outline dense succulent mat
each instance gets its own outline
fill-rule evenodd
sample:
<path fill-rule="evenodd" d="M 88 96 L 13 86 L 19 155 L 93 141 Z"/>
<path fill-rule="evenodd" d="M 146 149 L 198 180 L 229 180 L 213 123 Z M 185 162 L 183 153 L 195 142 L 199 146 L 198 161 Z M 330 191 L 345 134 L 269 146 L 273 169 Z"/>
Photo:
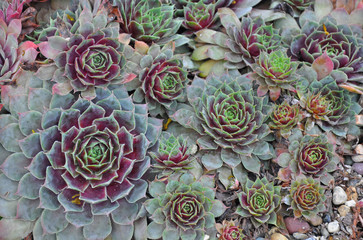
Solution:
<path fill-rule="evenodd" d="M 172 240 L 317 239 L 362 239 L 363 175 L 362 115 L 363 97 L 363 2 L 338 0 L 250 0 L 5 0 L 0 3 L 0 240 L 33 239 L 141 240 L 152 239 Z"/>

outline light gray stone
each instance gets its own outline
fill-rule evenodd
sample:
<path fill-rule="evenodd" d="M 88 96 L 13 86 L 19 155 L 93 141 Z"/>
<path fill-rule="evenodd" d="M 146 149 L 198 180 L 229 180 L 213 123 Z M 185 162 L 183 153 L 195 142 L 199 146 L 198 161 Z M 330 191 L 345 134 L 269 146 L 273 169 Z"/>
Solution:
<path fill-rule="evenodd" d="M 336 186 L 333 191 L 333 203 L 336 205 L 340 205 L 344 204 L 347 200 L 347 195 L 343 188 L 339 186 Z"/>
<path fill-rule="evenodd" d="M 339 223 L 338 221 L 332 221 L 334 222 L 330 222 L 327 226 L 329 233 L 334 233 L 339 232 L 340 228 Z"/>
<path fill-rule="evenodd" d="M 325 239 L 329 237 L 329 235 L 330 235 L 328 231 L 324 226 L 321 231 L 321 233 Z"/>
<path fill-rule="evenodd" d="M 304 240 L 308 238 L 309 237 L 305 234 L 297 232 L 295 232 L 294 234 L 293 232 L 293 237 L 296 239 L 300 240 Z"/>
<path fill-rule="evenodd" d="M 350 200 L 346 202 L 345 205 L 351 208 L 356 206 L 356 201 L 354 200 Z"/>

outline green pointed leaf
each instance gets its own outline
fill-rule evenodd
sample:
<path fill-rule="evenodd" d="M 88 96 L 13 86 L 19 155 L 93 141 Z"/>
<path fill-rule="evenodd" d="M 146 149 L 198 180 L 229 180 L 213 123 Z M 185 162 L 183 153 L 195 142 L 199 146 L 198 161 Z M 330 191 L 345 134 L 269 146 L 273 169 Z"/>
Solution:
<path fill-rule="evenodd" d="M 182 240 L 195 240 L 197 235 L 196 231 L 193 229 L 189 229 L 185 231 L 181 231 L 181 236 L 180 236 Z"/>
<path fill-rule="evenodd" d="M 151 195 L 151 196 L 155 198 L 156 197 L 165 193 L 165 189 L 166 187 L 165 183 L 161 182 L 158 182 L 154 181 L 149 184 L 149 192 Z"/>
<path fill-rule="evenodd" d="M 29 104 L 29 109 L 32 110 L 37 111 L 42 113 L 43 112 L 47 109 L 49 109 L 49 105 L 51 101 L 52 97 L 52 93 L 45 89 L 30 88 L 28 97 L 29 101 L 28 106 Z"/>
<path fill-rule="evenodd" d="M 42 226 L 47 233 L 56 233 L 61 231 L 65 229 L 69 223 L 68 222 L 65 217 L 64 211 L 63 207 L 58 210 L 54 211 L 48 210 L 44 210 L 41 217 L 41 222 Z"/>
<path fill-rule="evenodd" d="M 18 143 L 18 140 L 20 140 L 24 138 L 24 136 L 21 132 L 18 124 L 16 123 L 12 123 L 8 125 L 0 130 L 0 144 L 7 150 L 11 152 L 20 152 L 21 150 Z"/>
<path fill-rule="evenodd" d="M 100 215 L 102 216 L 94 216 L 94 220 L 91 224 L 87 225 L 83 228 L 83 233 L 85 238 L 91 240 L 105 239 L 111 232 L 112 230 L 110 217 L 108 216 Z"/>
<path fill-rule="evenodd" d="M 158 224 L 155 222 L 151 222 L 148 226 L 147 228 L 148 238 L 153 239 L 158 239 L 162 237 L 164 229 L 165 229 L 165 224 Z"/>
<path fill-rule="evenodd" d="M 222 167 L 223 163 L 222 158 L 221 160 L 220 154 L 212 153 L 214 152 L 208 152 L 210 153 L 206 153 L 202 156 L 201 160 L 204 166 L 207 170 L 214 170 L 219 168 Z"/>
<path fill-rule="evenodd" d="M 226 207 L 221 201 L 217 200 L 213 200 L 212 205 L 211 213 L 215 216 L 213 217 L 218 217 L 222 215 L 225 212 L 226 208 Z"/>
<path fill-rule="evenodd" d="M 32 231 L 33 230 L 34 222 L 20 220 L 18 219 L 6 219 L 4 218 L 0 220 L 0 235 L 2 239 L 22 239 L 29 235 Z"/>
<path fill-rule="evenodd" d="M 166 240 L 179 240 L 179 234 L 177 230 L 173 229 L 165 229 L 162 235 L 162 238 Z"/>
<path fill-rule="evenodd" d="M 243 166 L 249 171 L 255 173 L 259 175 L 259 173 L 261 165 L 260 160 L 255 156 L 254 155 L 250 156 L 246 156 L 240 155 L 240 157 L 242 161 Z"/>
<path fill-rule="evenodd" d="M 222 149 L 221 152 L 221 157 L 224 162 L 232 168 L 236 167 L 237 165 L 241 163 L 241 158 L 240 160 L 239 154 L 236 153 L 229 149 Z"/>

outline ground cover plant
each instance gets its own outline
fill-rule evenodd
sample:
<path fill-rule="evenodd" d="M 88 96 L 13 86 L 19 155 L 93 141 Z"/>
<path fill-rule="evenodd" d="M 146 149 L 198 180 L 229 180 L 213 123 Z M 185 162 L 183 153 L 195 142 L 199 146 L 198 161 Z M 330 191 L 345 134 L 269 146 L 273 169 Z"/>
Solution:
<path fill-rule="evenodd" d="M 363 149 L 361 128 L 363 124 L 363 2 L 357 0 L 105 0 L 3 0 L 0 5 L 0 240 L 46 240 L 50 239 L 69 240 L 144 240 L 151 239 L 174 240 L 214 240 L 363 239 Z"/>

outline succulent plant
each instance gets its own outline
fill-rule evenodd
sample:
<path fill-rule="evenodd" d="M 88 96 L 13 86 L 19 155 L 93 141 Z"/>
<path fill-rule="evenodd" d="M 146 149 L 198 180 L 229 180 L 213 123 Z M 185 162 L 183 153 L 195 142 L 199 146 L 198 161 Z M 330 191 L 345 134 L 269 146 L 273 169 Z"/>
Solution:
<path fill-rule="evenodd" d="M 308 130 L 312 129 L 315 122 L 324 132 L 331 132 L 340 137 L 346 137 L 347 134 L 358 136 L 360 131 L 354 124 L 355 115 L 359 113 L 362 108 L 353 100 L 348 91 L 340 88 L 332 77 L 328 76 L 319 81 L 315 80 L 312 81 L 307 89 L 299 94 L 301 107 L 307 111 L 312 116 L 307 119 L 304 127 Z"/>
<path fill-rule="evenodd" d="M 43 42 L 47 41 L 49 37 L 58 36 L 65 38 L 69 38 L 73 35 L 79 33 L 80 29 L 80 25 L 89 20 L 94 18 L 93 22 L 94 26 L 98 26 L 99 23 L 103 28 L 106 24 L 105 21 L 109 22 L 108 19 L 105 19 L 106 11 L 101 3 L 102 0 L 80 0 L 78 4 L 76 4 L 76 9 L 58 9 L 52 13 L 49 20 L 47 18 L 47 22 L 41 24 L 41 26 L 34 31 L 35 40 Z M 107 24 L 107 28 L 108 27 L 113 28 L 116 23 L 114 24 Z M 86 8 L 87 14 L 84 13 Z"/>
<path fill-rule="evenodd" d="M 41 53 L 48 58 L 53 60 L 58 68 L 54 73 L 52 80 L 58 83 L 53 88 L 53 92 L 59 94 L 67 94 L 71 91 L 80 92 L 84 98 L 91 99 L 95 98 L 95 87 L 106 87 L 112 84 L 119 84 L 131 81 L 136 75 L 125 72 L 126 59 L 124 55 L 125 45 L 119 42 L 117 38 L 118 33 L 109 29 L 103 29 L 106 25 L 106 15 L 98 15 L 104 18 L 93 18 L 91 13 L 87 8 L 81 13 L 82 18 L 91 17 L 80 25 L 78 34 L 74 34 L 68 39 L 58 36 L 49 37 L 47 42 L 39 43 Z M 50 71 L 55 69 L 50 67 Z M 101 22 L 94 22 L 101 20 Z"/>
<path fill-rule="evenodd" d="M 37 47 L 35 44 L 29 41 L 23 42 L 19 47 L 17 39 L 21 31 L 21 20 L 17 19 L 12 20 L 8 25 L 0 19 L 0 81 L 0 85 L 12 81 L 12 76 L 19 70 L 20 64 L 26 62 L 30 63 L 34 62 L 38 52 L 36 51 Z"/>
<path fill-rule="evenodd" d="M 314 4 L 315 0 L 282 0 L 287 3 L 292 7 L 297 9 L 301 11 L 303 11 L 308 8 Z"/>
<path fill-rule="evenodd" d="M 190 165 L 191 161 L 193 160 L 190 155 L 190 149 L 187 143 L 187 139 L 185 139 L 181 136 L 175 137 L 174 135 L 167 132 L 163 132 L 158 142 L 157 152 L 149 152 L 150 156 L 155 160 L 155 164 L 153 164 L 153 167 L 158 169 L 163 170 L 163 175 L 169 175 L 173 172 L 183 172 L 191 168 Z"/>
<path fill-rule="evenodd" d="M 312 64 L 320 57 L 326 52 L 333 69 L 345 73 L 346 77 L 338 81 L 339 85 L 353 91 L 356 89 L 361 92 L 363 89 L 363 72 L 360 59 L 363 59 L 363 49 L 362 40 L 355 35 L 350 27 L 346 25 L 337 25 L 336 21 L 331 17 L 324 17 L 320 22 L 314 21 L 314 15 L 307 15 L 301 22 L 302 27 L 300 33 L 292 40 L 290 50 L 292 59 L 304 62 L 308 64 Z"/>
<path fill-rule="evenodd" d="M 159 45 L 153 44 L 148 50 L 147 54 L 140 60 L 140 64 L 141 70 L 138 78 L 141 84 L 141 87 L 137 88 L 134 94 L 134 101 L 139 102 L 145 101 L 148 104 L 150 113 L 153 116 L 164 114 L 166 110 L 175 111 L 177 104 L 177 102 L 184 102 L 186 98 L 186 85 L 188 81 L 187 75 L 187 71 L 183 69 L 183 62 L 175 56 L 173 56 L 173 44 L 167 44 L 161 49 Z"/>
<path fill-rule="evenodd" d="M 169 4 L 164 4 L 157 0 L 114 0 L 113 4 L 117 7 L 121 15 L 120 24 L 121 28 L 120 31 L 126 33 L 131 34 L 132 38 L 137 40 L 147 42 L 149 45 L 153 42 L 159 42 L 166 39 L 172 40 L 174 36 L 180 27 L 183 20 L 173 18 L 174 6 Z"/>
<path fill-rule="evenodd" d="M 196 77 L 187 90 L 188 99 L 192 107 L 185 105 L 180 105 L 175 113 L 169 117 L 184 127 L 194 129 L 199 135 L 197 143 L 202 150 L 219 150 L 221 155 L 212 153 L 214 161 L 210 162 L 207 157 L 202 158 L 202 162 L 210 170 L 220 168 L 223 162 L 233 168 L 242 163 L 247 170 L 259 173 L 260 163 L 258 157 L 265 159 L 271 158 L 273 154 L 269 145 L 264 139 L 270 132 L 268 127 L 265 121 L 268 108 L 265 104 L 267 99 L 263 99 L 256 96 L 250 85 L 250 80 L 245 77 L 240 76 L 236 77 L 226 74 L 221 76 L 209 75 L 206 80 Z"/>
<path fill-rule="evenodd" d="M 197 32 L 196 47 L 192 55 L 192 59 L 196 61 L 211 59 L 215 61 L 219 61 L 226 60 L 225 68 L 232 69 L 240 69 L 255 62 L 256 58 L 260 55 L 260 52 L 265 51 L 269 53 L 280 46 L 280 37 L 277 30 L 270 25 L 265 25 L 264 21 L 259 17 L 253 19 L 250 17 L 242 17 L 241 23 L 233 11 L 227 8 L 223 8 L 219 10 L 219 15 L 222 25 L 226 29 L 226 33 L 224 33 L 208 29 L 205 29 Z"/>
<path fill-rule="evenodd" d="M 176 9 L 176 15 L 182 15 L 183 9 L 186 6 L 190 3 L 195 3 L 200 1 L 204 4 L 208 6 L 209 5 L 215 5 L 215 9 L 217 10 L 220 8 L 229 8 L 234 11 L 239 18 L 246 14 L 247 14 L 251 11 L 253 6 L 257 5 L 261 0 L 167 0 L 165 1 L 170 2 L 174 4 Z"/>
<path fill-rule="evenodd" d="M 249 217 L 254 225 L 258 226 L 265 223 L 276 225 L 277 216 L 276 211 L 279 209 L 281 200 L 280 192 L 281 188 L 280 186 L 274 186 L 273 182 L 268 182 L 267 178 L 257 178 L 255 183 L 248 179 L 246 184 L 241 192 L 237 194 L 239 199 L 240 204 L 237 208 L 236 213 L 244 217 Z"/>
<path fill-rule="evenodd" d="M 257 81 L 259 85 L 258 92 L 259 96 L 264 96 L 269 90 L 270 99 L 275 101 L 279 98 L 281 93 L 281 89 L 285 89 L 294 92 L 296 92 L 294 85 L 297 80 L 298 80 L 298 76 L 295 72 L 298 66 L 298 62 L 292 62 L 284 50 L 279 49 L 270 53 L 261 52 L 258 59 L 255 64 L 252 64 L 252 68 L 254 72 L 251 76 L 252 79 Z"/>
<path fill-rule="evenodd" d="M 148 117 L 146 105 L 134 104 L 125 89 L 120 86 L 112 91 L 105 89 L 96 89 L 97 96 L 92 102 L 69 94 L 64 96 L 52 95 L 50 85 L 36 77 L 30 72 L 24 71 L 18 80 L 21 84 L 17 88 L 7 85 L 2 88 L 7 95 L 2 99 L 5 106 L 11 114 L 1 114 L 1 130 L 0 144 L 2 153 L 0 157 L 2 165 L 0 182 L 2 186 L 6 186 L 6 191 L 1 190 L 0 199 L 10 207 L 0 209 L 0 215 L 4 218 L 35 222 L 33 233 L 35 239 L 53 238 L 92 239 L 104 239 L 109 235 L 116 239 L 119 233 L 123 231 L 123 239 L 131 239 L 134 231 L 134 221 L 139 218 L 140 200 L 146 196 L 147 182 L 141 178 L 150 166 L 150 158 L 146 156 L 148 149 L 156 142 L 161 130 L 161 120 Z"/>
<path fill-rule="evenodd" d="M 339 159 L 335 152 L 334 148 L 325 134 L 313 137 L 309 135 L 302 136 L 300 131 L 296 130 L 289 138 L 289 144 L 288 151 L 279 155 L 276 162 L 283 168 L 287 168 L 291 171 L 292 177 L 301 175 L 312 176 L 315 178 L 319 178 L 323 184 L 328 185 L 333 178 L 330 173 L 336 170 Z"/>
<path fill-rule="evenodd" d="M 294 213 L 295 218 L 298 218 L 302 216 L 308 219 L 312 218 L 318 214 L 318 213 L 326 211 L 325 203 L 326 199 L 325 194 L 325 190 L 321 187 L 319 182 L 310 177 L 308 178 L 300 176 L 299 178 L 291 183 L 290 195 L 289 196 L 291 207 Z"/>
<path fill-rule="evenodd" d="M 202 0 L 196 3 L 192 2 L 188 3 L 184 8 L 184 20 L 182 24 L 185 29 L 192 31 L 190 32 L 195 32 L 201 30 L 201 29 L 212 28 L 215 23 L 217 19 L 217 15 L 215 9 L 215 5 L 213 4 L 204 4 Z"/>
<path fill-rule="evenodd" d="M 242 233 L 242 229 L 238 226 L 236 226 L 236 222 L 231 220 L 232 221 L 223 220 L 222 224 L 220 223 L 216 223 L 216 228 L 219 234 L 219 236 L 218 240 L 242 240 L 246 239 L 246 236 Z"/>
<path fill-rule="evenodd" d="M 9 1 L 5 0 L 0 3 L 0 19 L 4 21 L 6 24 L 10 24 L 11 21 L 15 19 L 22 19 L 22 15 L 24 4 L 28 3 L 31 1 L 29 0 L 13 0 Z"/>
<path fill-rule="evenodd" d="M 205 234 L 212 235 L 207 233 L 213 233 L 215 229 L 215 218 L 224 213 L 225 207 L 221 201 L 215 199 L 215 193 L 212 188 L 214 184 L 213 180 L 206 176 L 203 178 L 208 178 L 204 181 L 195 181 L 193 175 L 189 174 L 183 174 L 178 181 L 174 180 L 170 180 L 167 184 L 160 181 L 151 182 L 149 186 L 149 192 L 153 198 L 146 201 L 144 205 L 151 217 L 152 222 L 148 226 L 148 237 L 151 239 L 175 240 L 182 239 L 203 239 Z"/>
<path fill-rule="evenodd" d="M 297 104 L 291 106 L 287 101 L 284 101 L 283 103 L 279 105 L 275 105 L 272 111 L 270 117 L 271 121 L 268 126 L 272 129 L 278 130 L 278 135 L 282 135 L 285 139 L 289 137 L 291 133 L 291 129 L 293 129 L 301 119 L 301 116 L 300 112 L 299 107 Z"/>
<path fill-rule="evenodd" d="M 321 18 L 327 15 L 331 16 L 336 20 L 338 24 L 343 24 L 350 25 L 354 28 L 358 26 L 362 27 L 363 25 L 362 19 L 363 13 L 363 2 L 360 0 L 332 0 L 328 1 L 324 0 L 315 0 L 314 8 L 314 12 L 317 17 Z"/>
<path fill-rule="evenodd" d="M 339 9 L 343 8 L 349 13 L 351 13 L 358 8 L 363 4 L 361 0 L 354 0 L 350 1 L 346 0 L 331 0 L 331 1 L 333 5 L 334 9 Z"/>

